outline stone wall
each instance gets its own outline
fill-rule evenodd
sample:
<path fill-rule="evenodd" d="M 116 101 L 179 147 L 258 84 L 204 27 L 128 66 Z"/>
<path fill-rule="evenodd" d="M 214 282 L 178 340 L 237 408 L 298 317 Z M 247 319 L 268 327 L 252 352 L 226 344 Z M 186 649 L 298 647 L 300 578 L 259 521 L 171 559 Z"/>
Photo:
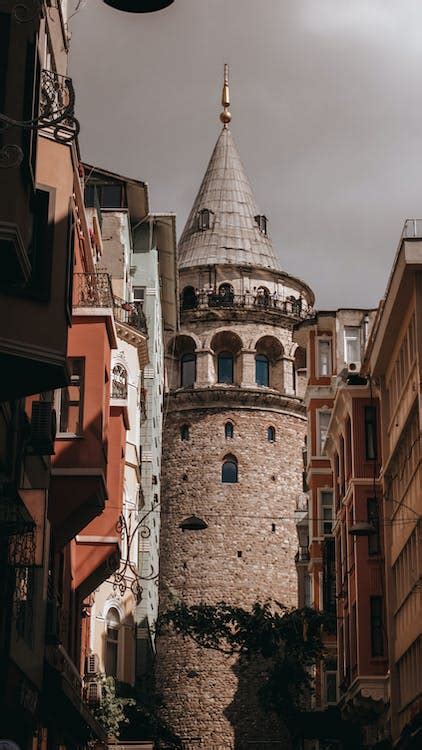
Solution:
<path fill-rule="evenodd" d="M 303 413 L 289 413 L 285 400 L 267 410 L 254 406 L 245 398 L 244 405 L 227 406 L 228 393 L 225 404 L 199 405 L 192 396 L 192 408 L 173 408 L 170 396 L 164 433 L 162 491 L 161 580 L 160 604 L 162 611 L 181 598 L 189 604 L 202 602 L 215 603 L 221 600 L 248 608 L 256 601 L 271 598 L 290 606 L 297 604 L 297 579 L 294 561 L 297 543 L 294 515 L 297 497 L 301 494 L 302 448 L 306 427 Z M 256 688 L 259 683 L 259 666 L 255 665 L 253 676 L 250 667 L 229 660 L 221 654 L 200 648 L 172 634 L 159 637 L 157 644 L 157 673 L 158 687 L 165 700 L 165 717 L 171 726 L 184 740 L 187 748 L 289 748 L 281 729 L 272 718 L 263 719 L 257 704 Z M 238 484 L 221 483 L 221 463 L 226 454 L 233 454 L 238 462 Z M 179 527 L 181 520 L 194 514 L 207 522 L 208 528 L 202 531 L 182 531 Z M 225 439 L 224 425 L 229 419 L 234 425 L 234 439 Z M 189 424 L 189 440 L 180 440 L 181 424 Z M 268 442 L 267 429 L 270 425 L 276 429 L 276 442 Z"/>

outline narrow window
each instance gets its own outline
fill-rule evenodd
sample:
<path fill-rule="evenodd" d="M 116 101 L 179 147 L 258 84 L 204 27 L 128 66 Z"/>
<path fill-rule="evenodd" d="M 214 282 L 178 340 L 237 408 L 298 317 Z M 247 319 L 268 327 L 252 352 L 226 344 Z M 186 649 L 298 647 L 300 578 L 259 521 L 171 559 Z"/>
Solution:
<path fill-rule="evenodd" d="M 375 460 L 377 456 L 377 447 L 376 445 L 377 441 L 376 418 L 376 406 L 365 406 L 364 410 L 365 432 L 365 458 L 368 460 Z"/>
<path fill-rule="evenodd" d="M 234 382 L 234 358 L 232 352 L 221 352 L 218 356 L 218 383 L 226 383 L 230 384 Z"/>
<path fill-rule="evenodd" d="M 331 411 L 322 411 L 322 410 L 318 412 L 318 445 L 317 447 L 318 455 L 323 455 L 324 451 L 324 446 L 327 435 L 328 427 L 330 421 L 331 415 Z"/>
<path fill-rule="evenodd" d="M 331 375 L 331 342 L 326 339 L 318 339 L 318 373 L 320 377 L 325 377 Z"/>
<path fill-rule="evenodd" d="M 384 656 L 383 616 L 383 601 L 381 596 L 370 596 L 370 616 L 371 638 L 371 653 L 373 657 L 379 657 Z"/>
<path fill-rule="evenodd" d="M 360 328 L 355 326 L 346 326 L 344 329 L 344 355 L 346 364 L 360 363 Z"/>
<path fill-rule="evenodd" d="M 70 372 L 70 384 L 59 391 L 58 400 L 59 432 L 67 434 L 80 435 L 83 430 L 83 402 L 84 380 L 84 359 L 80 358 L 72 358 L 68 360 Z"/>
<path fill-rule="evenodd" d="M 135 302 L 139 302 L 143 304 L 145 299 L 145 287 L 143 286 L 134 286 L 133 289 L 133 301 Z"/>
<path fill-rule="evenodd" d="M 189 426 L 186 424 L 185 424 L 181 426 L 180 431 L 180 436 L 182 441 L 188 441 L 189 439 Z"/>
<path fill-rule="evenodd" d="M 234 430 L 233 425 L 231 422 L 227 422 L 225 425 L 225 438 L 228 439 L 232 439 L 234 435 Z"/>
<path fill-rule="evenodd" d="M 199 231 L 204 231 L 210 228 L 210 221 L 212 212 L 208 209 L 204 208 L 205 209 L 200 210 L 198 214 L 198 227 Z"/>
<path fill-rule="evenodd" d="M 367 517 L 368 521 L 374 529 L 374 532 L 368 536 L 368 551 L 369 555 L 376 555 L 380 553 L 380 540 L 379 517 L 378 501 L 377 498 L 367 498 Z"/>
<path fill-rule="evenodd" d="M 276 435 L 275 430 L 276 429 L 272 426 L 269 426 L 267 429 L 267 440 L 270 442 L 275 442 Z"/>
<path fill-rule="evenodd" d="M 122 365 L 118 364 L 113 367 L 112 374 L 112 390 L 111 397 L 117 399 L 126 399 L 128 394 L 128 377 L 126 369 Z"/>
<path fill-rule="evenodd" d="M 262 386 L 269 387 L 269 362 L 268 357 L 262 354 L 257 354 L 255 358 L 255 379 L 257 385 Z"/>
<path fill-rule="evenodd" d="M 333 504 L 333 494 L 331 490 L 323 490 L 321 493 L 321 531 L 324 536 L 332 534 Z"/>
<path fill-rule="evenodd" d="M 187 353 L 182 355 L 180 362 L 181 364 L 181 387 L 194 385 L 196 378 L 196 355 L 193 353 Z"/>
<path fill-rule="evenodd" d="M 325 666 L 325 698 L 327 704 L 337 704 L 337 664 L 335 659 L 332 660 L 327 660 Z"/>
<path fill-rule="evenodd" d="M 184 310 L 195 309 L 198 305 L 198 298 L 194 288 L 195 287 L 189 286 L 183 289 L 182 296 L 182 309 Z"/>
<path fill-rule="evenodd" d="M 238 468 L 236 459 L 232 456 L 228 456 L 223 460 L 222 469 L 222 483 L 238 483 Z"/>
<path fill-rule="evenodd" d="M 118 648 L 119 640 L 120 618 L 118 611 L 114 608 L 112 608 L 107 612 L 106 623 L 105 665 L 105 669 L 107 676 L 117 677 Z"/>
<path fill-rule="evenodd" d="M 267 225 L 268 221 L 266 216 L 264 215 L 256 215 L 254 218 L 260 230 L 263 234 L 267 235 Z"/>

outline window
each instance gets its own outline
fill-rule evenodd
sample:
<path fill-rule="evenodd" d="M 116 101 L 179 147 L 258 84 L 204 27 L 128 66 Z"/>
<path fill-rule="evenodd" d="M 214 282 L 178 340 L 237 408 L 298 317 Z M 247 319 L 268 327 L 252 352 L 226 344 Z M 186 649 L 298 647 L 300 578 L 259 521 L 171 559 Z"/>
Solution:
<path fill-rule="evenodd" d="M 227 422 L 225 425 L 225 438 L 228 439 L 232 439 L 234 436 L 234 430 L 233 425 L 231 422 Z"/>
<path fill-rule="evenodd" d="M 186 353 L 182 355 L 180 362 L 181 362 L 181 386 L 184 387 L 189 386 L 193 386 L 195 382 L 196 378 L 196 355 L 193 353 Z"/>
<path fill-rule="evenodd" d="M 256 384 L 260 386 L 264 386 L 269 387 L 269 361 L 267 356 L 262 354 L 257 354 L 255 357 L 255 376 Z"/>
<path fill-rule="evenodd" d="M 370 616 L 371 638 L 371 653 L 373 657 L 379 657 L 384 656 L 383 616 L 383 600 L 381 596 L 370 596 Z"/>
<path fill-rule="evenodd" d="M 145 298 L 145 287 L 143 286 L 134 286 L 133 289 L 133 301 L 143 303 Z"/>
<path fill-rule="evenodd" d="M 375 460 L 377 456 L 377 438 L 376 419 L 377 415 L 375 406 L 365 406 L 364 410 L 365 432 L 365 458 L 368 460 Z"/>
<path fill-rule="evenodd" d="M 87 207 L 97 207 L 98 205 L 102 208 L 120 208 L 125 206 L 125 191 L 123 185 L 116 183 L 117 184 L 110 183 L 106 184 L 92 183 L 86 186 L 85 191 L 85 203 Z"/>
<path fill-rule="evenodd" d="M 346 364 L 360 362 L 360 328 L 355 326 L 346 326 L 344 329 L 344 356 Z"/>
<path fill-rule="evenodd" d="M 333 704 L 337 703 L 337 663 L 335 659 L 330 659 L 325 662 L 325 700 L 326 704 Z"/>
<path fill-rule="evenodd" d="M 331 415 L 331 411 L 327 410 L 322 410 L 318 412 L 318 431 L 317 438 L 318 442 L 317 447 L 317 455 L 324 455 L 324 446 L 327 435 L 328 427 L 330 421 Z"/>
<path fill-rule="evenodd" d="M 323 377 L 330 376 L 332 371 L 331 364 L 331 341 L 326 339 L 318 339 L 318 376 Z"/>
<path fill-rule="evenodd" d="M 267 235 L 267 227 L 268 221 L 266 216 L 264 215 L 256 215 L 254 218 L 260 230 L 263 234 Z"/>
<path fill-rule="evenodd" d="M 230 384 L 234 382 L 234 355 L 230 352 L 221 352 L 218 356 L 218 383 L 226 383 Z"/>
<path fill-rule="evenodd" d="M 119 614 L 116 608 L 112 607 L 108 612 L 106 618 L 106 631 L 105 654 L 104 664 L 107 676 L 117 677 L 118 651 L 119 640 L 120 618 Z"/>
<path fill-rule="evenodd" d="M 224 283 L 220 285 L 218 292 L 220 297 L 222 298 L 221 301 L 224 304 L 233 304 L 234 298 L 234 290 L 232 285 L 228 283 Z"/>
<path fill-rule="evenodd" d="M 187 310 L 191 309 L 195 309 L 198 305 L 198 298 L 194 288 L 192 286 L 188 286 L 183 289 L 182 296 L 182 309 Z"/>
<path fill-rule="evenodd" d="M 320 495 L 321 507 L 321 530 L 323 535 L 332 535 L 333 504 L 333 492 L 330 490 L 323 490 Z"/>
<path fill-rule="evenodd" d="M 269 426 L 267 429 L 267 440 L 270 442 L 275 442 L 276 436 L 275 429 L 273 426 Z"/>
<path fill-rule="evenodd" d="M 180 431 L 180 436 L 182 441 L 188 441 L 189 439 L 189 426 L 186 424 L 185 424 L 181 426 Z"/>
<path fill-rule="evenodd" d="M 208 209 L 204 208 L 199 211 L 198 216 L 198 227 L 199 231 L 204 231 L 210 228 L 211 224 L 211 216 L 213 212 Z"/>
<path fill-rule="evenodd" d="M 57 403 L 58 409 L 58 429 L 59 433 L 79 435 L 83 432 L 83 399 L 84 377 L 84 359 L 80 358 L 74 358 L 68 360 L 70 372 L 70 384 L 58 392 L 58 399 Z"/>
<path fill-rule="evenodd" d="M 238 483 L 238 471 L 237 460 L 232 456 L 228 456 L 223 460 L 222 469 L 222 477 L 221 481 L 224 483 Z"/>
<path fill-rule="evenodd" d="M 112 374 L 112 390 L 111 397 L 117 399 L 126 399 L 128 395 L 128 378 L 126 369 L 122 365 L 118 364 L 113 367 Z"/>
<path fill-rule="evenodd" d="M 374 527 L 375 532 L 368 535 L 368 551 L 369 555 L 375 555 L 380 554 L 380 540 L 379 517 L 378 498 L 367 498 L 367 516 L 368 522 Z"/>

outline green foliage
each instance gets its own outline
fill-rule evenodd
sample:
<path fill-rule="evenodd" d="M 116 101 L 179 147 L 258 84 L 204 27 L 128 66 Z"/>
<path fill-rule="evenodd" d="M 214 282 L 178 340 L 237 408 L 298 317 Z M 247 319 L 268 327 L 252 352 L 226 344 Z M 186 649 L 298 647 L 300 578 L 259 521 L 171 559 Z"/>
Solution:
<path fill-rule="evenodd" d="M 112 736 L 116 738 L 120 737 L 120 725 L 128 722 L 125 710 L 127 707 L 135 705 L 136 701 L 131 698 L 125 698 L 116 696 L 116 685 L 113 677 L 107 677 L 104 673 L 101 677 L 102 701 L 101 705 L 93 708 L 93 713 L 96 719 L 104 729 L 108 736 Z"/>
<path fill-rule="evenodd" d="M 310 608 L 289 609 L 278 603 L 268 602 L 262 603 L 256 602 L 250 610 L 232 606 L 223 601 L 213 605 L 202 604 L 189 607 L 183 603 L 179 603 L 160 617 L 159 629 L 170 626 L 180 635 L 193 639 L 198 645 L 232 655 L 238 654 L 242 661 L 260 660 L 264 665 L 265 679 L 260 689 L 260 698 L 264 708 L 269 711 L 274 711 L 292 727 L 298 716 L 304 695 L 312 688 L 311 667 L 323 654 L 322 631 L 331 625 L 327 615 Z"/>

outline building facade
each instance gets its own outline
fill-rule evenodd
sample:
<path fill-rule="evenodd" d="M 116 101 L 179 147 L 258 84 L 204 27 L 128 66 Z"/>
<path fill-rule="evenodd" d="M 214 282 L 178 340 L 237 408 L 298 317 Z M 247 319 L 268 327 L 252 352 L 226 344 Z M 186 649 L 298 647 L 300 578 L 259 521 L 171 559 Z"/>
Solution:
<path fill-rule="evenodd" d="M 292 342 L 292 324 L 308 314 L 314 298 L 308 286 L 280 269 L 267 230 L 266 216 L 260 216 L 228 126 L 227 90 L 225 86 L 223 121 L 224 125 L 179 243 L 179 282 L 181 293 L 181 328 L 177 336 L 166 336 L 167 384 L 163 441 L 161 521 L 160 604 L 162 611 L 181 599 L 189 605 L 223 601 L 248 608 L 256 601 L 272 598 L 291 606 L 296 605 L 297 587 L 295 568 L 294 514 L 302 486 L 302 445 L 306 430 L 305 411 L 301 397 L 305 364 L 303 350 Z M 288 747 L 284 728 L 262 719 L 255 690 L 259 685 L 259 674 L 252 675 L 243 665 L 166 632 L 159 635 L 157 646 L 157 687 L 163 695 L 165 718 L 187 748 L 260 747 Z"/>
<path fill-rule="evenodd" d="M 384 520 L 385 571 L 385 619 L 383 623 L 388 649 L 388 659 L 390 690 L 390 722 L 393 747 L 416 749 L 422 742 L 422 683 L 421 670 L 422 656 L 421 525 L 422 503 L 421 424 L 422 292 L 422 244 L 420 223 L 414 219 L 406 222 L 385 295 L 381 304 L 367 351 L 364 370 L 376 385 L 379 395 L 381 464 L 382 486 L 379 503 Z"/>

